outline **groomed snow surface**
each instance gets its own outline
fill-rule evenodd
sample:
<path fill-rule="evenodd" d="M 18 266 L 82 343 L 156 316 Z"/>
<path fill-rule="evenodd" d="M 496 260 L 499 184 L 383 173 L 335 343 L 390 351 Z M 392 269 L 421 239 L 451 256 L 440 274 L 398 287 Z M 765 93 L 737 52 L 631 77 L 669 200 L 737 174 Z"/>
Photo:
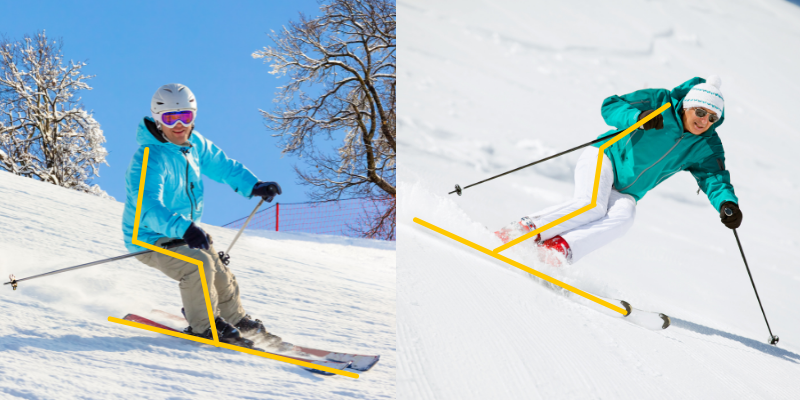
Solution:
<path fill-rule="evenodd" d="M 133 258 L 20 283 L 16 292 L 8 285 L 0 286 L 0 399 L 218 399 L 241 398 L 252 399 L 395 398 L 395 243 L 292 233 L 246 231 L 231 252 L 231 266 L 239 284 L 245 310 L 287 341 L 328 350 L 381 355 L 380 363 L 357 379 L 340 376 L 323 377 L 286 363 L 217 348 L 108 322 L 108 316 L 122 317 L 127 313 L 146 315 L 154 308 L 180 314 L 181 304 L 178 283 Z M 123 204 L 2 172 L 0 176 L 0 277 L 13 273 L 19 278 L 127 253 L 120 228 Z M 220 250 L 225 250 L 235 235 L 234 230 L 205 225 Z"/>
<path fill-rule="evenodd" d="M 397 287 L 398 355 L 398 399 L 800 399 L 800 229 L 800 184 L 797 158 L 800 136 L 795 119 L 800 89 L 800 7 L 780 0 L 728 1 L 548 1 L 438 1 L 400 0 L 401 36 L 399 147 L 400 172 Z M 457 182 L 464 186 L 586 142 L 608 129 L 599 112 L 603 98 L 644 88 L 672 88 L 694 76 L 721 75 L 727 119 L 718 131 L 726 149 L 726 161 L 745 219 L 738 231 L 773 332 L 782 338 L 778 346 L 766 345 L 768 333 L 732 231 L 725 228 L 689 173 L 678 173 L 639 201 L 635 225 L 623 238 L 561 270 L 539 264 L 518 247 L 503 254 L 594 294 L 627 300 L 639 308 L 670 314 L 674 326 L 662 331 L 650 331 L 598 312 L 544 287 L 521 271 L 411 222 L 415 216 L 492 249 L 500 244 L 490 233 L 516 219 L 571 198 L 577 152 L 470 189 L 460 197 L 447 194 Z"/>

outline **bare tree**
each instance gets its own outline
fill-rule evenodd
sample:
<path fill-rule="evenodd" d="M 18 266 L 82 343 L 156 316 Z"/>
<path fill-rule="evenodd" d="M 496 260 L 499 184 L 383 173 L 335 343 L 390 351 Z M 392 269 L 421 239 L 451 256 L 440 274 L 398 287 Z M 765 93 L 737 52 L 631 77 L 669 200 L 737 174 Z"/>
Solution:
<path fill-rule="evenodd" d="M 289 83 L 278 88 L 277 105 L 272 112 L 260 110 L 270 129 L 279 132 L 283 153 L 306 157 L 307 171 L 295 167 L 301 183 L 312 187 L 311 197 L 316 200 L 339 199 L 347 194 L 370 198 L 376 207 L 382 203 L 381 212 L 366 211 L 367 227 L 359 232 L 364 236 L 394 240 L 396 181 L 396 104 L 395 100 L 396 64 L 396 8 L 394 2 L 383 0 L 329 0 L 321 3 L 321 16 L 311 19 L 301 14 L 299 22 L 291 22 L 278 33 L 273 32 L 270 36 L 275 45 L 253 53 L 253 57 L 272 64 L 271 74 L 290 76 Z M 315 139 L 333 140 L 334 136 L 344 137 L 342 144 L 334 154 L 321 150 L 313 144 Z"/>
<path fill-rule="evenodd" d="M 91 114 L 84 110 L 79 98 L 75 98 L 75 92 L 83 89 L 92 90 L 83 80 L 93 77 L 81 74 L 81 68 L 87 64 L 69 61 L 69 65 L 62 65 L 63 57 L 61 51 L 64 42 L 48 40 L 43 30 L 32 37 L 26 36 L 23 40 L 14 42 L 4 39 L 0 43 L 0 168 L 15 174 L 106 197 L 106 193 L 96 185 L 90 185 L 91 177 L 98 176 L 97 165 L 105 162 L 106 151 L 102 144 L 105 140 L 102 130 Z"/>

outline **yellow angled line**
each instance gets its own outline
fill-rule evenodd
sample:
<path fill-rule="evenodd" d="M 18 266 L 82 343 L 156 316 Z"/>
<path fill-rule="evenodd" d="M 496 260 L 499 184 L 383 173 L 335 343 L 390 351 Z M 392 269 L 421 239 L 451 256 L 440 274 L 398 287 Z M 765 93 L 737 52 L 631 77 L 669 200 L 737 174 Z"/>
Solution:
<path fill-rule="evenodd" d="M 143 196 L 145 184 L 149 152 L 149 147 L 145 147 L 143 157 L 139 188 L 134 223 L 134 229 L 132 237 L 132 243 L 146 248 L 155 252 L 167 255 L 198 266 L 199 277 L 205 277 L 202 261 L 190 258 L 186 256 L 138 240 L 138 231 L 141 213 Z M 215 341 L 219 342 L 217 329 L 214 322 L 215 320 L 210 301 L 210 297 L 206 279 L 200 279 L 203 291 L 208 313 L 212 335 Z"/>
<path fill-rule="evenodd" d="M 214 341 L 197 337 L 182 333 L 155 327 L 135 322 L 112 317 L 108 317 L 109 321 L 154 332 L 185 339 L 201 343 L 259 356 L 266 358 L 293 364 L 308 368 L 314 369 L 358 379 L 359 375 L 349 371 L 344 371 L 322 365 L 307 362 L 274 354 L 241 347 L 221 342 Z"/>
<path fill-rule="evenodd" d="M 604 306 L 623 315 L 627 315 L 626 310 L 622 308 L 572 286 L 526 266 L 516 261 L 499 254 L 459 236 L 449 232 L 425 221 L 415 217 L 413 221 L 423 226 L 450 238 L 488 255 L 549 282 L 568 290 L 581 296 Z"/>
<path fill-rule="evenodd" d="M 597 197 L 599 189 L 601 173 L 603 160 L 603 149 L 598 149 L 597 163 L 596 168 L 596 175 L 595 175 L 593 188 L 592 197 L 590 205 L 591 205 L 590 209 L 596 206 L 597 202 Z"/>
<path fill-rule="evenodd" d="M 205 279 L 200 279 L 202 286 L 209 318 L 213 341 L 149 326 L 109 316 L 109 321 L 181 338 L 241 352 L 255 355 L 300 366 L 308 367 L 336 374 L 358 379 L 359 375 L 348 371 L 344 371 L 277 355 L 274 355 L 221 342 L 219 340 L 211 305 L 208 287 Z M 132 243 L 150 250 L 173 257 L 192 264 L 197 265 L 199 276 L 205 277 L 202 261 L 138 240 L 138 232 L 141 214 L 143 196 L 149 153 L 149 147 L 145 147 L 143 155 L 142 168 L 134 222 L 134 228 L 132 238 Z"/>
<path fill-rule="evenodd" d="M 634 124 L 599 147 L 599 154 L 598 158 L 591 203 L 586 206 L 554 221 L 525 234 L 494 249 L 493 252 L 498 253 L 507 249 L 539 234 L 554 226 L 566 221 L 595 207 L 603 159 L 602 154 L 604 150 L 632 132 L 633 131 L 671 107 L 671 103 L 666 103 L 643 119 Z"/>
<path fill-rule="evenodd" d="M 604 150 L 669 108 L 672 103 L 666 103 L 643 119 L 634 124 L 599 147 L 598 152 L 598 158 L 591 202 L 587 205 L 511 241 L 492 250 L 479 245 L 418 218 L 414 218 L 413 221 L 432 230 L 515 267 L 604 306 L 623 315 L 627 315 L 626 310 L 597 297 L 533 269 L 499 254 L 501 252 L 532 237 L 574 217 L 594 208 L 596 204 L 603 159 L 602 155 Z"/>

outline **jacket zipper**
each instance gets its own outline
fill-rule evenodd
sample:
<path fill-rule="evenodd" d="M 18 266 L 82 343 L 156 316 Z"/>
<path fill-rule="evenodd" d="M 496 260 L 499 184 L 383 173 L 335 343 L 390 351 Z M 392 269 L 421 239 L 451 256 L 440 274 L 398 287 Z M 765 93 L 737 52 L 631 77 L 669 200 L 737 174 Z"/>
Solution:
<path fill-rule="evenodd" d="M 674 171 L 665 175 L 657 181 L 655 185 L 658 185 L 669 177 L 683 170 L 684 169 L 680 169 L 675 171 Z"/>
<path fill-rule="evenodd" d="M 181 149 L 181 153 L 182 152 L 187 162 L 186 167 L 186 182 L 190 184 L 193 190 L 193 183 L 189 181 L 189 168 L 190 164 L 188 158 L 188 149 Z M 189 198 L 191 207 L 190 213 L 192 222 L 194 220 L 193 214 L 194 208 L 194 202 L 191 195 L 190 190 L 190 186 L 187 184 L 186 189 L 187 197 Z"/>
<path fill-rule="evenodd" d="M 629 188 L 636 183 L 641 176 L 648 170 L 657 164 L 662 160 L 676 147 L 677 147 L 680 142 L 685 136 L 685 134 L 683 134 L 678 140 L 675 145 L 671 148 L 660 158 L 654 163 L 641 172 L 633 182 L 624 188 L 617 190 L 620 191 L 620 192 L 628 188 Z"/>

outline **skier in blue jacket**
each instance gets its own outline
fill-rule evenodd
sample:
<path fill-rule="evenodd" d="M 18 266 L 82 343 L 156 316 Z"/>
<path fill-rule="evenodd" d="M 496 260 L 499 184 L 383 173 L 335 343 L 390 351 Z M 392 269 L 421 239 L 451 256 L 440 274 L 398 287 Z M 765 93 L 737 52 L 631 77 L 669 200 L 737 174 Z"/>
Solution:
<path fill-rule="evenodd" d="M 672 103 L 671 107 L 604 151 L 596 203 L 595 207 L 542 232 L 530 242 L 535 243 L 540 260 L 554 266 L 577 261 L 586 255 L 620 237 L 632 226 L 637 202 L 649 191 L 674 174 L 684 170 L 691 173 L 726 226 L 732 230 L 740 226 L 742 217 L 725 162 L 724 150 L 716 129 L 724 122 L 724 99 L 720 91 L 721 79 L 714 74 L 707 79 L 693 78 L 673 89 L 645 89 L 621 96 L 614 95 L 604 100 L 601 111 L 606 123 L 615 128 L 599 136 L 613 138 L 619 130 L 626 129 L 666 103 Z M 495 234 L 505 243 L 569 214 L 591 203 L 600 142 L 585 150 L 580 157 L 575 172 L 575 193 L 572 200 L 527 216 L 501 229 Z M 732 215 L 725 214 L 726 208 Z"/>
<path fill-rule="evenodd" d="M 149 153 L 140 214 L 138 240 L 158 246 L 175 239 L 184 239 L 187 245 L 171 250 L 202 261 L 219 339 L 229 343 L 239 343 L 242 333 L 264 341 L 269 345 L 278 344 L 281 340 L 267 331 L 259 319 L 253 320 L 245 313 L 240 300 L 239 288 L 234 275 L 220 259 L 206 233 L 199 225 L 203 210 L 203 183 L 200 175 L 205 175 L 215 181 L 227 184 L 236 192 L 247 198 L 258 196 L 269 202 L 282 191 L 276 182 L 262 182 L 242 164 L 227 157 L 221 149 L 193 129 L 197 113 L 197 101 L 189 88 L 180 84 L 169 84 L 158 88 L 151 101 L 151 117 L 146 117 L 140 122 L 137 132 L 137 141 L 140 145 L 126 173 L 127 195 L 123 217 L 124 241 L 130 252 L 138 252 L 145 249 L 132 243 L 132 236 L 145 148 L 149 148 Z M 185 316 L 190 325 L 185 332 L 210 339 L 212 335 L 199 272 L 197 266 L 160 253 L 153 252 L 136 256 L 139 261 L 162 272 L 179 283 Z"/>

